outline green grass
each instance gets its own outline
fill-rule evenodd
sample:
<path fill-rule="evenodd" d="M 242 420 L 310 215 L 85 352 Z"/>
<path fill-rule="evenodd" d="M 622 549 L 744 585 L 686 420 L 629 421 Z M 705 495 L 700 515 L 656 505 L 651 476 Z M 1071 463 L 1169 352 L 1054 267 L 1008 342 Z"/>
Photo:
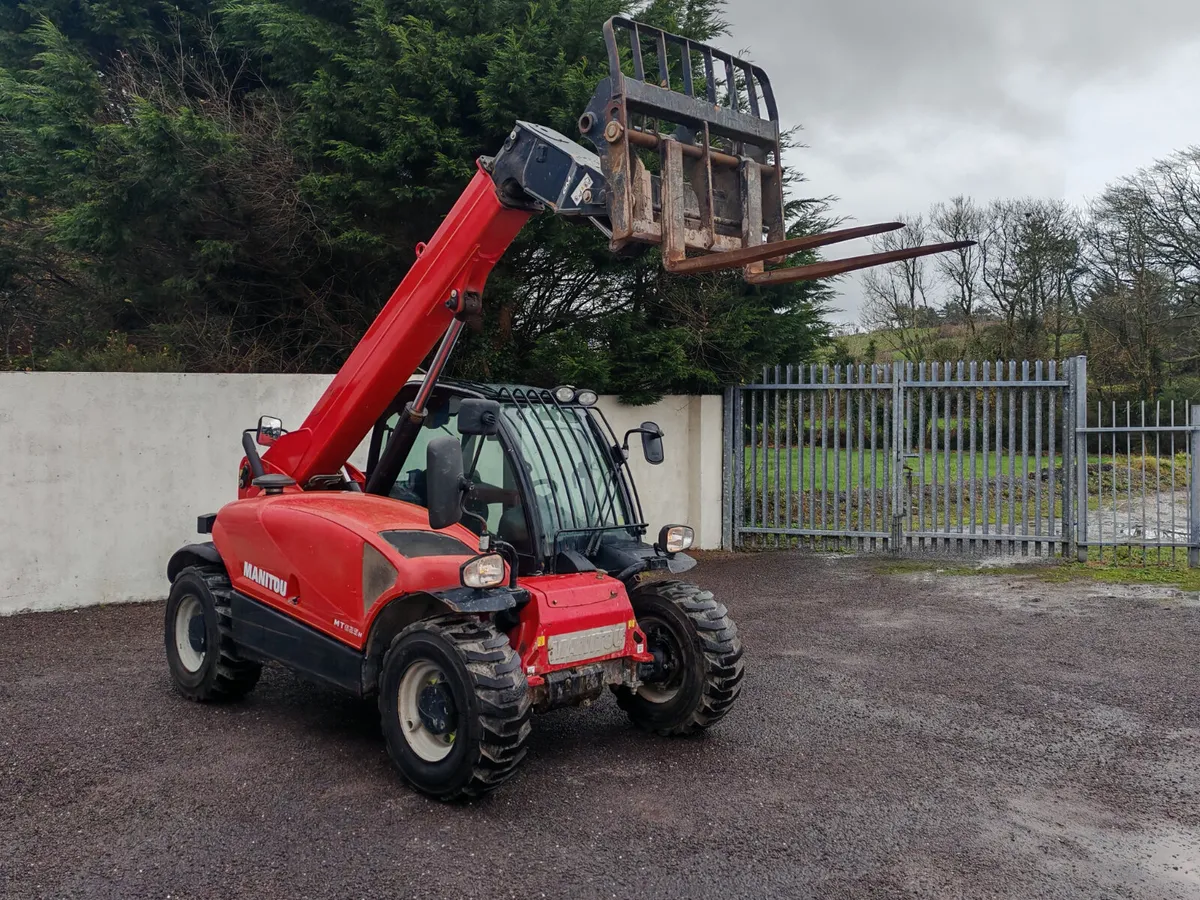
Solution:
<path fill-rule="evenodd" d="M 754 485 L 758 493 L 789 489 L 794 492 L 846 491 L 848 486 L 856 494 L 860 480 L 868 491 L 873 477 L 876 490 L 891 490 L 886 477 L 891 461 L 883 451 L 864 451 L 861 465 L 857 449 L 850 451 L 817 447 L 765 448 L 745 449 L 745 490 Z M 914 493 L 920 490 L 922 469 L 927 496 L 937 483 L 940 495 L 948 483 L 954 499 L 961 467 L 965 497 L 969 495 L 971 478 L 984 481 L 994 497 L 998 478 L 1001 493 L 1006 495 L 1010 476 L 1018 498 L 1024 482 L 1033 503 L 1039 481 L 1031 478 L 1049 467 L 1054 468 L 1056 494 L 1063 489 L 1063 457 L 989 453 L 986 460 L 981 452 L 975 453 L 973 471 L 971 453 L 926 453 L 921 457 L 905 459 L 905 472 L 911 474 L 911 488 Z M 1177 453 L 1172 470 L 1170 458 L 1133 456 L 1089 455 L 1089 508 L 1098 509 L 1101 491 L 1109 503 L 1113 493 L 1138 496 L 1144 488 L 1147 493 L 1186 489 L 1188 481 L 1187 455 Z M 1048 476 L 1040 481 L 1044 498 L 1048 496 L 1050 484 Z"/>
<path fill-rule="evenodd" d="M 875 569 L 882 574 L 901 575 L 933 571 L 950 577 L 973 576 L 1000 577 L 1027 576 L 1049 583 L 1065 583 L 1079 581 L 1118 584 L 1175 586 L 1183 590 L 1200 592 L 1200 569 L 1187 568 L 1186 553 L 1181 553 L 1173 563 L 1167 559 L 1160 563 L 1146 558 L 1140 563 L 1133 560 L 1090 560 L 1085 563 L 1062 561 L 1020 565 L 980 567 L 960 564 L 944 565 L 929 561 L 903 559 L 884 562 Z"/>
<path fill-rule="evenodd" d="M 1028 532 L 1050 531 L 1049 523 L 1062 520 L 1065 490 L 1062 455 L 976 454 L 972 479 L 972 455 L 935 452 L 906 460 L 901 502 L 907 505 L 905 530 L 934 530 L 994 526 L 1004 531 Z M 794 447 L 746 449 L 743 494 L 745 522 L 775 527 L 790 514 L 792 526 L 821 529 L 846 527 L 846 521 L 874 530 L 887 530 L 881 518 L 891 502 L 890 460 L 885 452 L 864 452 L 861 467 L 857 448 L 847 454 L 846 449 Z M 1112 509 L 1114 501 L 1140 503 L 1144 495 L 1147 510 L 1162 508 L 1161 516 L 1169 517 L 1173 498 L 1159 495 L 1173 490 L 1179 496 L 1186 494 L 1188 477 L 1187 457 L 1176 455 L 1173 472 L 1170 458 L 1131 456 L 1088 456 L 1088 510 Z M 1049 477 L 1042 475 L 1051 465 L 1055 471 L 1053 493 Z M 961 514 L 959 510 L 959 470 L 962 474 Z M 778 497 L 780 522 L 773 516 Z M 872 520 L 872 486 L 874 490 L 874 526 Z"/>
<path fill-rule="evenodd" d="M 791 489 L 806 491 L 837 488 L 843 491 L 851 484 L 857 489 L 860 471 L 858 449 L 851 450 L 848 469 L 846 449 L 792 446 L 790 450 Z M 788 481 L 789 449 L 783 446 L 776 455 L 775 448 L 758 446 L 753 459 L 750 446 L 745 449 L 746 485 L 757 484 L 760 493 L 766 478 L 768 490 Z M 982 451 L 975 454 L 975 478 L 987 477 L 994 484 L 997 475 L 1004 479 L 1013 474 L 1016 478 L 1038 472 L 1051 464 L 1051 457 L 1045 454 L 1039 459 L 1031 453 L 1026 461 L 1020 456 L 988 454 L 986 465 Z M 960 464 L 959 453 L 926 453 L 922 457 L 926 486 L 932 485 L 935 475 L 940 486 L 945 484 L 947 465 L 951 484 L 956 486 Z M 862 472 L 870 483 L 872 461 L 877 485 L 881 489 L 887 486 L 883 476 L 890 461 L 884 452 L 876 450 L 873 460 L 869 448 L 864 452 Z M 907 459 L 905 469 L 911 471 L 915 487 L 920 483 L 922 458 Z M 961 457 L 964 485 L 971 477 L 971 455 L 965 451 Z M 1052 462 L 1057 470 L 1062 467 L 1062 456 L 1054 456 Z M 1056 472 L 1056 483 L 1061 483 L 1061 476 Z"/>
<path fill-rule="evenodd" d="M 858 522 L 860 482 L 863 488 L 863 522 L 870 518 L 872 456 L 866 452 L 861 471 L 857 451 L 852 452 L 848 468 L 845 449 L 791 448 L 790 481 L 787 451 L 780 452 L 777 462 L 773 451 L 752 461 L 747 451 L 744 500 L 749 518 L 751 485 L 757 485 L 754 497 L 755 519 L 761 519 L 759 505 L 765 488 L 768 509 L 773 516 L 776 491 L 781 494 L 781 507 L 789 494 L 808 527 L 822 528 L 822 490 L 826 499 L 824 523 L 832 528 L 837 507 L 837 520 L 844 523 L 848 504 L 852 512 L 852 521 Z M 1008 523 L 1010 516 L 1020 527 L 1022 489 L 1029 519 L 1038 518 L 1038 485 L 1041 489 L 1040 519 L 1062 517 L 1062 478 L 1056 474 L 1054 495 L 1050 491 L 1050 480 L 1036 480 L 1036 474 L 1052 463 L 1050 456 L 1023 458 L 989 454 L 986 464 L 981 452 L 975 458 L 975 479 L 982 482 L 976 492 L 974 521 L 976 525 Z M 962 456 L 963 483 L 962 514 L 958 513 L 958 476 L 960 460 L 957 454 L 926 454 L 924 458 L 924 491 L 921 482 L 920 458 L 907 459 L 906 471 L 911 473 L 911 483 L 907 477 L 901 494 L 910 502 L 914 528 L 919 526 L 920 513 L 923 508 L 927 525 L 932 523 L 935 510 L 933 487 L 937 486 L 936 508 L 938 527 L 945 527 L 946 489 L 949 485 L 950 527 L 970 527 L 971 463 L 969 453 Z M 888 463 L 883 453 L 876 453 L 873 461 L 876 517 L 883 514 L 885 497 L 890 505 L 891 488 L 884 465 Z M 1062 457 L 1054 457 L 1055 468 L 1061 467 Z M 987 514 L 984 513 L 984 492 L 987 496 Z M 1010 474 L 1015 480 L 1010 490 Z"/>
<path fill-rule="evenodd" d="M 852 357 L 865 363 L 891 361 L 902 361 L 902 356 L 897 347 L 913 345 L 918 337 L 928 345 L 938 337 L 939 329 L 935 328 L 884 330 L 847 335 L 838 339 Z M 877 360 L 870 360 L 866 358 L 868 348 L 872 341 L 876 344 Z"/>

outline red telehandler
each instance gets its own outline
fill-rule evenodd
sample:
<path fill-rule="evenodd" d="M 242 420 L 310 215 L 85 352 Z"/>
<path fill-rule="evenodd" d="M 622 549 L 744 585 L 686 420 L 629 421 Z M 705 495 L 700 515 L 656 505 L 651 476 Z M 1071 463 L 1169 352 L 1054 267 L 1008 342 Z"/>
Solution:
<path fill-rule="evenodd" d="M 649 421 L 617 438 L 587 391 L 446 382 L 440 375 L 464 325 L 479 317 L 486 276 L 529 218 L 541 209 L 590 222 L 608 234 L 614 252 L 639 244 L 660 244 L 666 269 L 683 274 L 739 267 L 751 283 L 769 284 L 816 278 L 961 246 L 946 244 L 800 267 L 770 268 L 794 252 L 902 227 L 895 223 L 785 239 L 778 111 L 764 72 L 719 50 L 618 17 L 605 24 L 610 69 L 578 123 L 596 154 L 550 129 L 519 121 L 494 158 L 480 158 L 477 173 L 305 421 L 292 432 L 268 416 L 244 433 L 238 499 L 199 519 L 198 530 L 212 539 L 177 550 L 166 567 L 171 589 L 165 615 L 165 652 L 176 690 L 198 702 L 237 698 L 253 689 L 267 661 L 378 702 L 387 751 L 400 773 L 418 790 L 444 800 L 482 795 L 511 777 L 524 756 L 531 712 L 589 703 L 609 688 L 635 725 L 668 736 L 705 730 L 723 718 L 737 699 L 743 674 L 742 645 L 728 610 L 710 592 L 674 577 L 692 568 L 690 527 L 667 525 L 651 545 L 626 461 L 635 434 L 649 463 L 663 462 L 662 431 Z M 371 452 L 364 472 L 347 461 L 369 432 Z M 432 351 L 424 376 L 412 376 Z"/>

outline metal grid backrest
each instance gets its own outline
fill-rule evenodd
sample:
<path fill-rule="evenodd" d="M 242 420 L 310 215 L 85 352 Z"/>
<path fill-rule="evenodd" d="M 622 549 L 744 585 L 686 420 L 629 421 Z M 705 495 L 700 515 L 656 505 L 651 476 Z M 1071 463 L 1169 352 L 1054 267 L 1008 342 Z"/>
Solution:
<path fill-rule="evenodd" d="M 778 109 L 769 79 L 761 68 L 719 49 L 621 17 L 613 17 L 604 26 L 613 93 L 625 96 L 628 112 L 672 115 L 697 129 L 706 122 L 714 133 L 770 149 L 778 147 Z M 622 66 L 623 49 L 631 63 L 633 79 L 627 78 Z"/>
<path fill-rule="evenodd" d="M 596 147 L 604 176 L 613 250 L 637 243 L 662 243 L 668 268 L 685 258 L 687 249 L 713 255 L 785 238 L 778 110 L 769 79 L 760 68 L 719 49 L 624 18 L 614 17 L 603 26 L 611 74 L 600 83 L 579 124 L 580 131 Z M 743 265 L 741 261 L 728 261 L 722 267 Z"/>

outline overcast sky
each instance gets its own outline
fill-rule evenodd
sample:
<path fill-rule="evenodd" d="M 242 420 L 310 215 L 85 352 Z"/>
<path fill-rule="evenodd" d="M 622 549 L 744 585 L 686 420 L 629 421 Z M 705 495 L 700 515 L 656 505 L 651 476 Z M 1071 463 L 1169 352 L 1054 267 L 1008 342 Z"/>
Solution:
<path fill-rule="evenodd" d="M 960 193 L 985 201 L 998 197 L 1053 196 L 1079 202 L 1098 193 L 1107 182 L 1200 140 L 1200 0 L 775 0 L 728 0 L 731 34 L 719 42 L 761 64 L 772 80 L 784 128 L 801 125 L 802 148 L 786 161 L 806 174 L 812 195 L 837 195 L 836 213 L 863 224 L 927 210 L 930 204 Z M 856 322 L 862 297 L 855 281 L 845 280 L 837 304 L 839 322 Z M 839 252 L 868 252 L 862 242 Z"/>

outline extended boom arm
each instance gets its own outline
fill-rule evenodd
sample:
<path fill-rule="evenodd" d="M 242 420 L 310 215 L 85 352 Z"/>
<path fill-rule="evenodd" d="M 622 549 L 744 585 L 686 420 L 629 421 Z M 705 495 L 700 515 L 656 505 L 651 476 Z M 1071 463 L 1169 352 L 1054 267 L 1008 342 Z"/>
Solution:
<path fill-rule="evenodd" d="M 478 313 L 481 294 L 488 275 L 533 212 L 532 207 L 516 208 L 502 204 L 490 174 L 480 169 L 299 429 L 283 435 L 263 456 L 272 469 L 288 474 L 303 486 L 314 475 L 337 473 L 454 319 Z"/>

